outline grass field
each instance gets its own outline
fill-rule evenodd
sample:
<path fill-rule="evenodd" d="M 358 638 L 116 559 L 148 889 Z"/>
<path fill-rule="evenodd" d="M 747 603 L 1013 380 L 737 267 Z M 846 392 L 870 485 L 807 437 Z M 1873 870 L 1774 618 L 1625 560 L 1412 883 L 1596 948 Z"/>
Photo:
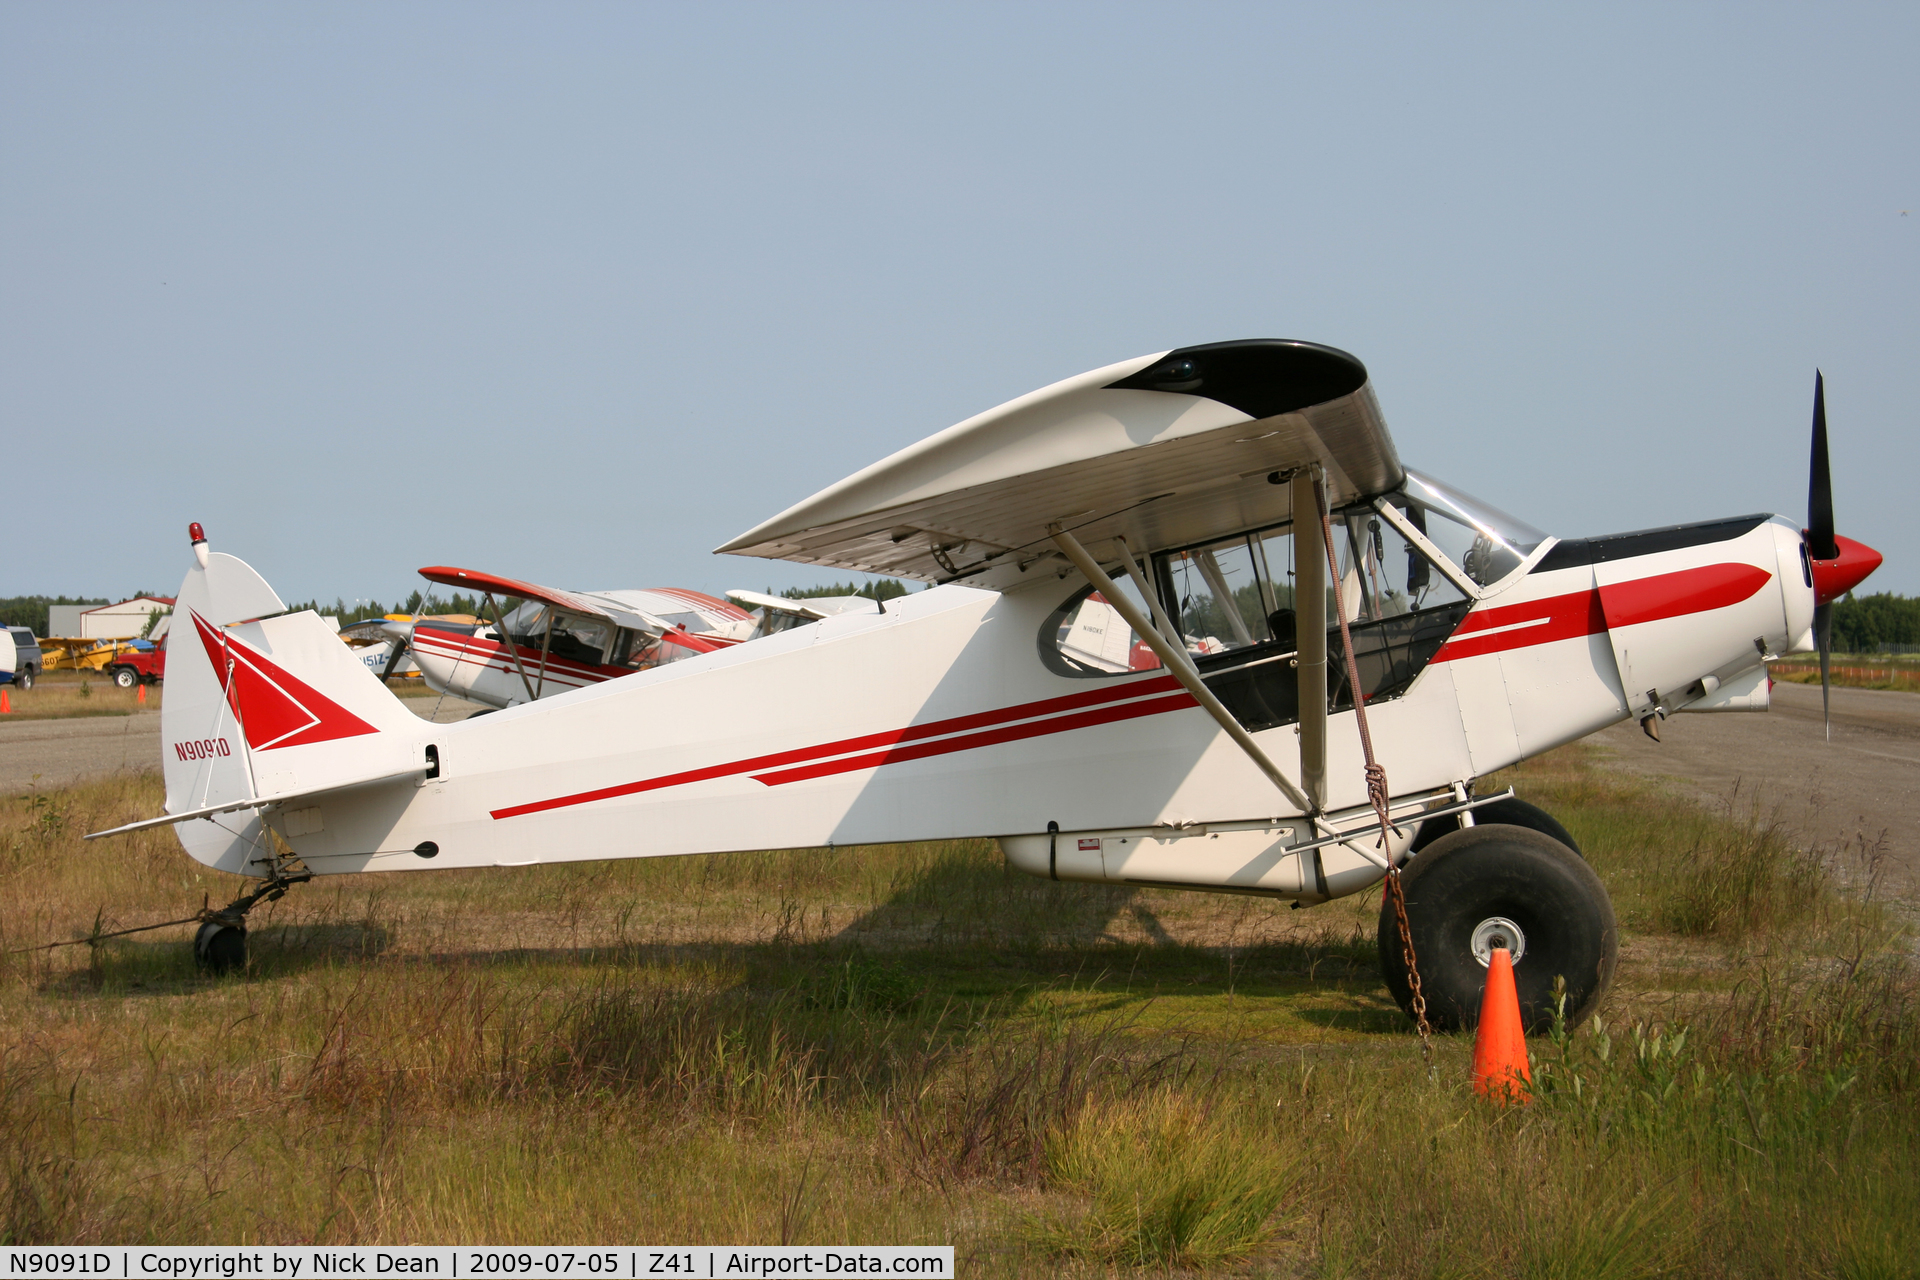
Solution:
<path fill-rule="evenodd" d="M 138 689 L 117 689 L 108 676 L 98 672 L 54 672 L 40 674 L 31 690 L 23 690 L 14 685 L 5 686 L 12 711 L 4 719 L 31 720 L 102 716 L 124 716 L 140 710 L 159 710 L 164 685 L 147 686 L 145 702 L 141 702 Z"/>
<path fill-rule="evenodd" d="M 1920 655 L 1859 655 L 1833 654 L 1830 659 L 1829 670 L 1831 683 L 1836 686 L 1920 692 Z M 1820 684 L 1818 657 L 1797 656 L 1768 665 L 1774 679 L 1806 684 Z"/>
<path fill-rule="evenodd" d="M 1620 979 L 1597 1020 L 1534 1045 L 1535 1105 L 1501 1112 L 1471 1095 L 1467 1041 L 1439 1037 L 1433 1074 L 1376 974 L 1373 896 L 1302 911 L 1256 899 L 1050 884 L 1007 871 L 990 843 L 968 842 L 324 880 L 255 915 L 250 972 L 211 980 L 191 968 L 187 927 L 5 958 L 0 984 L 0 1241 L 953 1242 L 966 1275 L 1227 1273 L 1284 1276 L 1912 1276 L 1912 1224 L 1920 1215 L 1920 1033 L 1911 935 L 1879 901 L 1871 836 L 1798 850 L 1755 813 L 1690 811 L 1599 768 L 1576 746 L 1501 778 L 1564 819 L 1613 893 L 1624 931 Z M 9 949 L 188 914 L 236 883 L 193 864 L 165 831 L 83 846 L 78 835 L 158 811 L 158 780 L 138 777 L 5 801 L 0 810 L 0 927 Z"/>

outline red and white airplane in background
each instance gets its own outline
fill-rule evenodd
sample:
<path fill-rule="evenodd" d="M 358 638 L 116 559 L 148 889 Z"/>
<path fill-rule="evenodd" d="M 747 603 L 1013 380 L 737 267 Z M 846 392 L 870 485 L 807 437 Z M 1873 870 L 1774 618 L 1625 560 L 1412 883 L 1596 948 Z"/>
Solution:
<path fill-rule="evenodd" d="M 1490 950 L 1508 948 L 1528 1021 L 1544 1022 L 1556 976 L 1577 1019 L 1596 1004 L 1615 964 L 1616 932 L 1608 895 L 1553 818 L 1507 795 L 1475 794 L 1476 779 L 1630 717 L 1654 731 L 1671 712 L 1765 710 L 1768 657 L 1826 647 L 1827 606 L 1878 566 L 1878 553 L 1834 534 L 1819 393 L 1808 525 L 1759 514 L 1598 538 L 1559 540 L 1402 464 L 1360 361 L 1314 343 L 1257 339 L 1186 348 L 1128 360 L 1035 391 L 901 450 L 732 540 L 721 551 L 929 581 L 934 588 L 457 724 L 428 724 L 401 707 L 310 611 L 291 614 L 253 568 L 194 537 L 162 726 L 168 815 L 116 830 L 171 823 L 195 859 L 265 883 L 203 924 L 196 950 L 214 965 L 244 959 L 244 911 L 309 876 L 989 836 L 1016 867 L 1045 878 L 1257 894 L 1307 906 L 1362 891 L 1399 866 L 1429 1011 L 1439 1026 L 1471 1025 Z M 1377 827 L 1343 636 L 1349 638 L 1393 830 Z M 1389 913 L 1382 907 L 1382 967 L 1403 1007 L 1413 998 Z"/>
<path fill-rule="evenodd" d="M 464 626 L 432 620 L 387 624 L 382 628 L 397 640 L 389 662 L 412 657 L 429 688 L 499 709 L 539 700 L 736 644 L 752 635 L 757 620 L 735 604 L 694 591 L 676 588 L 575 592 L 449 566 L 431 566 L 419 571 L 428 581 L 480 594 L 491 625 Z M 501 598 L 521 601 L 503 616 Z"/>

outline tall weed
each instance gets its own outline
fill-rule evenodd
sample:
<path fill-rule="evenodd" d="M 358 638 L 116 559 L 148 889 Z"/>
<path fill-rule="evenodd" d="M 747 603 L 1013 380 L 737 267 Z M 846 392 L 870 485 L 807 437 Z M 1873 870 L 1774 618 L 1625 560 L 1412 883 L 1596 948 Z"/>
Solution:
<path fill-rule="evenodd" d="M 1276 1215 L 1299 1183 L 1298 1154 L 1285 1150 L 1242 1116 L 1208 1108 L 1205 1100 L 1165 1087 L 1087 1106 L 1046 1141 L 1046 1168 L 1050 1184 L 1087 1204 L 1083 1210 L 1033 1218 L 1027 1226 L 1031 1238 L 1051 1252 L 1137 1267 L 1206 1267 L 1246 1257 L 1267 1243 L 1277 1229 Z"/>

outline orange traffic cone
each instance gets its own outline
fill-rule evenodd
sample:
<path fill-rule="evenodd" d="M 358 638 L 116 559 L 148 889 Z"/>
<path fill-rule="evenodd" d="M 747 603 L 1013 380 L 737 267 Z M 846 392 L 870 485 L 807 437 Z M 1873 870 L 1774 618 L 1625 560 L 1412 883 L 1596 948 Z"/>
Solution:
<path fill-rule="evenodd" d="M 1503 1103 L 1514 1102 L 1524 1105 L 1530 1100 L 1531 1081 L 1522 1022 L 1509 950 L 1497 947 L 1491 953 L 1472 1060 L 1475 1092 Z"/>
<path fill-rule="evenodd" d="M 7 691 L 4 687 L 0 687 L 0 714 L 7 714 L 12 712 Z"/>
<path fill-rule="evenodd" d="M 143 704 L 147 701 L 146 690 L 146 686 L 144 682 L 138 684 L 137 702 Z"/>

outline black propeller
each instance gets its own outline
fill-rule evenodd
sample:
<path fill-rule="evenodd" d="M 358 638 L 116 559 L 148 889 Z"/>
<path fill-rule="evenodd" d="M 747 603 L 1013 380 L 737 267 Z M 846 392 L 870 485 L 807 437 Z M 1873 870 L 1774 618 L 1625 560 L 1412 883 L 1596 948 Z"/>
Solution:
<path fill-rule="evenodd" d="M 1817 370 L 1812 432 L 1807 530 L 1805 536 L 1807 554 L 1811 560 L 1830 561 L 1840 556 L 1835 534 L 1827 425 L 1824 406 L 1823 374 Z M 1818 603 L 1814 615 L 1814 627 L 1819 654 L 1826 738 L 1831 741 L 1830 678 L 1832 603 Z"/>
<path fill-rule="evenodd" d="M 410 635 L 406 637 L 394 637 L 390 642 L 393 646 L 388 660 L 380 675 L 381 682 L 386 685 L 410 649 Z"/>

